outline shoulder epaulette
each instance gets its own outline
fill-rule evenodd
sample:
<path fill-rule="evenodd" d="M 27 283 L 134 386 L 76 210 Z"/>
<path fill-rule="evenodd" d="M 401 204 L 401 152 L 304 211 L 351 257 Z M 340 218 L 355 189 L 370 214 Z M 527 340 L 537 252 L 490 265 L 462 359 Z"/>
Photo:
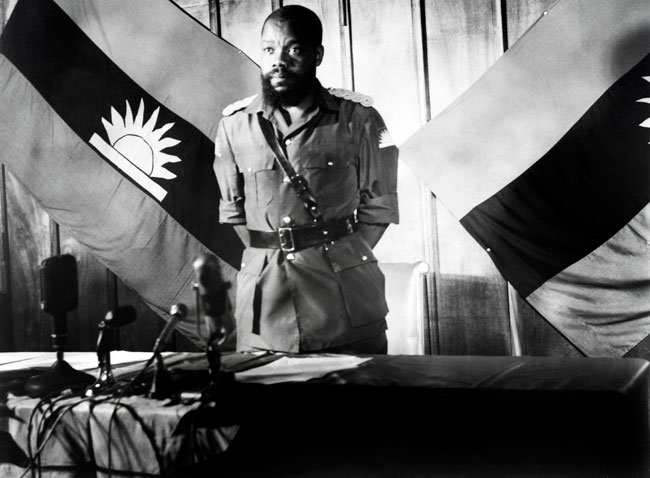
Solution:
<path fill-rule="evenodd" d="M 237 101 L 225 107 L 222 112 L 223 116 L 229 116 L 245 108 L 251 104 L 255 99 L 258 95 L 256 94 Z"/>
<path fill-rule="evenodd" d="M 334 96 L 338 97 L 358 103 L 365 107 L 370 107 L 374 102 L 373 98 L 367 95 L 362 94 L 357 92 L 345 89 L 337 88 L 328 88 L 329 93 Z"/>

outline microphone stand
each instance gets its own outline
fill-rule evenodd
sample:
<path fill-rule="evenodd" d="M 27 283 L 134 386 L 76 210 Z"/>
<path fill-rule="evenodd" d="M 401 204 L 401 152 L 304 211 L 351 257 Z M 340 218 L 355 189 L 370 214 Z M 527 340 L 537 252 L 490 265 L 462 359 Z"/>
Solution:
<path fill-rule="evenodd" d="M 135 309 L 131 306 L 121 306 L 114 310 L 109 310 L 102 321 L 98 324 L 99 332 L 97 346 L 98 365 L 99 369 L 98 377 L 92 385 L 86 389 L 85 394 L 88 397 L 100 394 L 115 385 L 116 381 L 112 373 L 110 353 L 114 346 L 113 341 L 117 328 L 132 323 L 136 317 Z"/>
<path fill-rule="evenodd" d="M 160 399 L 168 398 L 172 395 L 173 391 L 171 376 L 164 363 L 164 360 L 160 352 L 154 352 L 155 367 L 152 382 L 147 396 L 151 398 Z"/>
<path fill-rule="evenodd" d="M 151 398 L 162 399 L 170 397 L 173 393 L 173 385 L 171 376 L 165 365 L 161 352 L 164 344 L 167 340 L 178 323 L 187 316 L 188 310 L 184 304 L 173 304 L 170 310 L 171 318 L 161 332 L 154 345 L 152 358 L 155 362 L 155 367 L 152 382 L 147 396 Z"/>
<path fill-rule="evenodd" d="M 78 306 L 78 290 L 76 258 L 69 254 L 64 254 L 44 259 L 39 266 L 41 285 L 41 309 L 53 317 L 52 334 L 53 348 L 56 352 L 56 360 L 52 367 L 43 374 L 30 378 L 26 383 L 24 388 L 26 393 L 33 397 L 43 397 L 67 389 L 75 390 L 84 388 L 93 381 L 93 377 L 86 373 L 75 370 L 64 359 L 64 349 L 67 343 L 67 331 L 66 314 Z"/>
<path fill-rule="evenodd" d="M 93 381 L 93 377 L 87 373 L 76 370 L 64 359 L 64 350 L 67 339 L 66 312 L 58 312 L 53 314 L 54 319 L 53 348 L 56 352 L 56 360 L 50 368 L 42 374 L 31 378 L 25 383 L 24 389 L 27 394 L 33 397 L 42 397 L 69 388 L 74 390 L 83 388 Z"/>
<path fill-rule="evenodd" d="M 91 386 L 86 389 L 85 395 L 89 397 L 100 394 L 103 391 L 113 386 L 116 382 L 111 369 L 110 353 L 112 349 L 112 340 L 113 330 L 107 325 L 105 321 L 101 321 L 98 327 L 100 331 L 98 338 L 97 346 L 98 364 L 99 370 L 97 379 Z"/>
<path fill-rule="evenodd" d="M 201 296 L 199 284 L 195 282 L 193 286 L 195 293 L 197 320 L 197 329 L 200 331 L 199 319 L 202 314 L 205 320 L 205 324 L 208 334 L 206 342 L 205 352 L 209 370 L 210 383 L 208 388 L 202 392 L 201 400 L 205 403 L 215 401 L 216 395 L 223 390 L 224 386 L 234 383 L 234 373 L 222 370 L 221 352 L 220 348 L 227 338 L 226 330 L 219 318 L 205 314 L 204 307 L 201 306 Z"/>

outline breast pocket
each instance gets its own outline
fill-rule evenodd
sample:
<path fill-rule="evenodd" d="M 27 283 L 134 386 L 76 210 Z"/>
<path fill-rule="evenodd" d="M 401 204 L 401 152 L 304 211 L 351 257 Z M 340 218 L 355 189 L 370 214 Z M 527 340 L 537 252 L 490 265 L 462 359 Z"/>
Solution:
<path fill-rule="evenodd" d="M 301 156 L 307 159 L 301 165 L 303 174 L 314 193 L 319 197 L 346 196 L 356 192 L 357 184 L 356 164 L 353 145 L 345 143 L 322 143 L 306 146 L 301 152 Z"/>
<path fill-rule="evenodd" d="M 350 322 L 353 327 L 361 326 L 384 319 L 388 311 L 385 296 L 385 279 L 377 264 L 377 260 L 367 242 L 359 234 L 355 234 L 328 246 L 328 253 L 332 266 L 339 279 L 341 290 Z"/>
<path fill-rule="evenodd" d="M 282 173 L 275 166 L 275 161 L 273 155 L 269 152 L 259 148 L 252 148 L 241 151 L 240 156 L 240 168 L 244 175 L 244 185 L 246 198 L 253 200 L 260 206 L 266 206 L 275 200 L 277 195 L 278 185 L 282 178 L 277 176 Z"/>

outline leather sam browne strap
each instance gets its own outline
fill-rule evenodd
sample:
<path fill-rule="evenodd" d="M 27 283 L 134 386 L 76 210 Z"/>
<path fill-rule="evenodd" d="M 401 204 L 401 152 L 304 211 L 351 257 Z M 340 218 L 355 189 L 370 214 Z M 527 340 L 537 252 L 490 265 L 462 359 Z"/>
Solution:
<path fill-rule="evenodd" d="M 316 224 L 323 221 L 323 217 L 318 207 L 314 197 L 309 188 L 307 181 L 300 175 L 295 170 L 279 145 L 271 124 L 263 118 L 261 114 L 257 114 L 260 127 L 267 143 L 270 147 L 274 155 L 275 160 L 288 179 L 296 194 Z"/>

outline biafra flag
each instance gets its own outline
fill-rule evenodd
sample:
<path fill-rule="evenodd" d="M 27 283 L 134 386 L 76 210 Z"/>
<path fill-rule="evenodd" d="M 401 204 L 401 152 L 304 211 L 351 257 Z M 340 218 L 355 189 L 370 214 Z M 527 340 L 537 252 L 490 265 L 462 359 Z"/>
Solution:
<path fill-rule="evenodd" d="M 488 72 L 450 106 L 401 146 L 401 158 L 415 168 L 428 186 L 492 258 L 498 269 L 528 302 L 588 356 L 621 356 L 650 333 L 650 78 L 650 7 L 647 0 L 561 0 L 548 10 L 534 26 L 502 56 Z"/>
<path fill-rule="evenodd" d="M 200 253 L 212 252 L 220 258 L 224 279 L 232 281 L 243 247 L 231 227 L 219 224 L 218 212 L 219 190 L 212 168 L 216 128 L 224 106 L 257 90 L 258 70 L 253 62 L 225 41 L 219 39 L 168 0 L 19 0 L 0 38 L 0 159 L 25 186 L 55 221 L 69 229 L 79 242 L 140 295 L 150 307 L 166 319 L 171 305 L 179 301 L 192 306 L 193 259 Z M 195 325 L 189 320 L 178 327 L 188 335 L 195 335 Z"/>

